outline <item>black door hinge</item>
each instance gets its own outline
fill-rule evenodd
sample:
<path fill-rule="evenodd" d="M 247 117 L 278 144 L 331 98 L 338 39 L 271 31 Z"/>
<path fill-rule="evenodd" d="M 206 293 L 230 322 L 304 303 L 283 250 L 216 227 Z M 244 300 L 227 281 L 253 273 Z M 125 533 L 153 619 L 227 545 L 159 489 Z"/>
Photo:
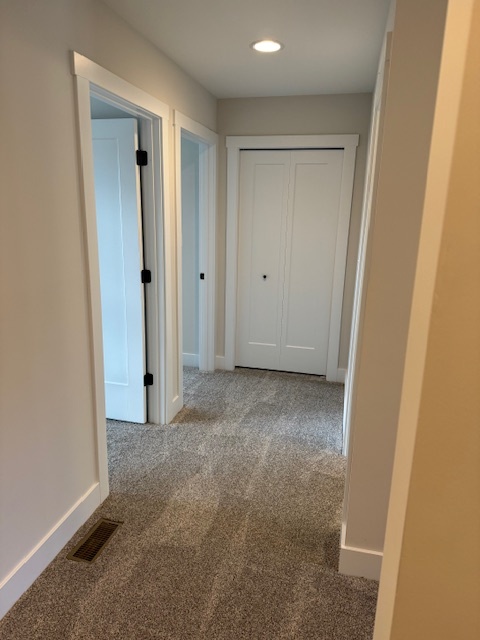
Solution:
<path fill-rule="evenodd" d="M 137 150 L 136 153 L 136 162 L 138 166 L 147 166 L 148 162 L 148 155 L 147 151 L 141 150 Z"/>
<path fill-rule="evenodd" d="M 152 386 L 153 384 L 153 374 L 149 373 L 146 373 L 144 376 L 144 386 Z"/>
<path fill-rule="evenodd" d="M 145 269 L 141 271 L 141 282 L 145 284 L 146 283 L 151 283 L 152 279 L 151 272 L 150 270 Z"/>
<path fill-rule="evenodd" d="M 203 280 L 205 279 L 205 275 L 204 273 L 200 273 L 200 279 Z"/>

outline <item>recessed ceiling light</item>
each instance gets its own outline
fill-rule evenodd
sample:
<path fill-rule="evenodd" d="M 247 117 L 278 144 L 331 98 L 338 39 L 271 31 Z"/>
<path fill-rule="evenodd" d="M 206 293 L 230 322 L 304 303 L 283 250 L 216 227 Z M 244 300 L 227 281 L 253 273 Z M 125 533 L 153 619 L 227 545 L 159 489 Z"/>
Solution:
<path fill-rule="evenodd" d="M 264 53 L 271 53 L 276 52 L 282 49 L 284 45 L 277 41 L 271 40 L 263 40 L 252 43 L 250 46 L 256 51 Z"/>

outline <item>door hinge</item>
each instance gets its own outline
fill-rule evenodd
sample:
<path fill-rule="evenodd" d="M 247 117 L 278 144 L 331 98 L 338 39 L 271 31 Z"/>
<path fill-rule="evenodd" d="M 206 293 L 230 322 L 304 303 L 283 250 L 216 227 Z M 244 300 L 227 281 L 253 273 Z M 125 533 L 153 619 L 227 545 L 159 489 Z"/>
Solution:
<path fill-rule="evenodd" d="M 143 269 L 141 272 L 141 281 L 143 284 L 147 283 L 151 283 L 152 280 L 151 271 L 146 269 Z"/>
<path fill-rule="evenodd" d="M 152 386 L 153 384 L 153 374 L 149 373 L 146 373 L 144 376 L 144 386 Z"/>
<path fill-rule="evenodd" d="M 204 273 L 200 273 L 200 279 L 203 280 L 205 279 L 205 275 Z"/>
<path fill-rule="evenodd" d="M 136 162 L 138 166 L 147 166 L 148 162 L 148 155 L 147 151 L 141 150 L 137 150 L 136 153 Z"/>

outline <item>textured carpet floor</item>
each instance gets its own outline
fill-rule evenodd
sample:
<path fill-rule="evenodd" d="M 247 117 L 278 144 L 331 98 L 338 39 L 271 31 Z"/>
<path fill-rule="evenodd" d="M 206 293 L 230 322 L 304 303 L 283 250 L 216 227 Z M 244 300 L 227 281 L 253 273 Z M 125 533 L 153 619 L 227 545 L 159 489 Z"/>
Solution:
<path fill-rule="evenodd" d="M 340 454 L 343 387 L 312 376 L 245 370 L 209 374 L 187 369 L 185 373 L 185 407 L 170 427 L 113 422 L 108 425 L 111 495 L 0 623 L 1 640 L 28 640 L 271 639 L 366 640 L 372 637 L 377 583 L 339 575 L 337 570 L 345 460 Z M 70 561 L 64 556 L 100 516 L 125 521 L 106 549 L 91 566 Z"/>

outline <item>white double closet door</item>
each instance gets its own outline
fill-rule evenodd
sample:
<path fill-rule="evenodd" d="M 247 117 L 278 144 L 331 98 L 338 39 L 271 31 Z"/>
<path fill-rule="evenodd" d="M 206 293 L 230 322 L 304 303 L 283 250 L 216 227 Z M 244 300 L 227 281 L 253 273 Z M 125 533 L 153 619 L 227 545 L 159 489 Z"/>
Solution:
<path fill-rule="evenodd" d="M 238 366 L 326 375 L 336 246 L 339 214 L 343 159 L 343 150 L 257 150 L 240 152 L 239 230 L 237 300 L 236 364 Z"/>

